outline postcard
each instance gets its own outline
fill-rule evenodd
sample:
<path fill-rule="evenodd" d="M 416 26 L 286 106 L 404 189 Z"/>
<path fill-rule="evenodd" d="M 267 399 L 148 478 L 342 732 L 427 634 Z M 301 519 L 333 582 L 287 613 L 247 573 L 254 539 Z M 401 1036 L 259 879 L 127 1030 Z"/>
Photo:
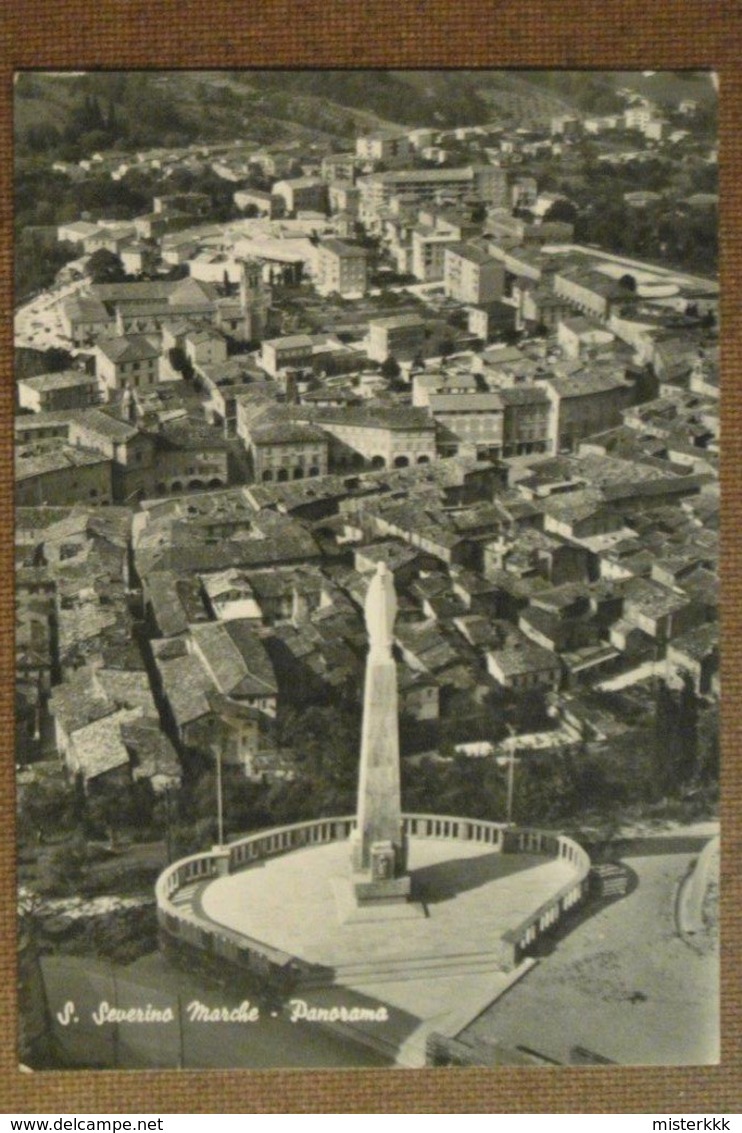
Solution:
<path fill-rule="evenodd" d="M 711 1066 L 719 1062 L 719 344 L 717 80 L 712 71 L 404 70 L 71 70 L 20 70 L 15 77 L 15 673 L 20 1063 L 29 1070 Z"/>

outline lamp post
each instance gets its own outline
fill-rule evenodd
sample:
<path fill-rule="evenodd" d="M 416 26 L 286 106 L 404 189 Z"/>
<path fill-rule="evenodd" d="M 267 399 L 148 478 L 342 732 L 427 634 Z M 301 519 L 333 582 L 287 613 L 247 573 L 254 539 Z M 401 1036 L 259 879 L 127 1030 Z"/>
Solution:
<path fill-rule="evenodd" d="M 166 846 L 167 864 L 169 865 L 172 860 L 172 842 L 171 819 L 171 801 L 170 797 L 171 791 L 171 786 L 169 783 L 165 788 L 166 818 Z"/>
<path fill-rule="evenodd" d="M 509 827 L 512 823 L 512 816 L 514 785 L 514 779 L 516 740 L 516 734 L 515 729 L 512 725 L 508 725 L 509 736 L 507 742 L 509 751 L 507 781 L 506 822 Z"/>
<path fill-rule="evenodd" d="M 218 845 L 221 847 L 224 843 L 223 810 L 222 760 L 222 754 L 221 743 L 216 744 L 216 784 L 217 806 L 217 827 Z"/>

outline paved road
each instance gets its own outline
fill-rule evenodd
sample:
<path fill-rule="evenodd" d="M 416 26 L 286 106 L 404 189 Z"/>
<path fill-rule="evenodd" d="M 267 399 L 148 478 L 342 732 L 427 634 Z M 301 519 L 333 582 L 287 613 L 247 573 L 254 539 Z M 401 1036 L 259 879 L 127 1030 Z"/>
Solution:
<path fill-rule="evenodd" d="M 718 885 L 720 863 L 719 859 L 720 847 L 719 837 L 717 836 L 707 843 L 697 860 L 693 872 L 684 879 L 678 903 L 679 927 L 681 931 L 689 933 L 701 932 L 704 927 L 703 912 L 709 886 L 714 882 Z"/>
<path fill-rule="evenodd" d="M 635 876 L 635 884 L 628 895 L 579 920 L 573 930 L 557 940 L 532 972 L 478 1019 L 464 1035 L 486 1041 L 495 1039 L 510 1047 L 527 1046 L 563 1063 L 569 1063 L 571 1047 L 581 1045 L 623 1065 L 701 1065 L 715 1062 L 719 1055 L 719 985 L 718 950 L 702 955 L 687 946 L 676 932 L 674 907 L 677 888 L 692 859 L 689 853 L 676 852 L 628 858 L 627 864 Z"/>
<path fill-rule="evenodd" d="M 595 259 L 602 260 L 607 263 L 614 263 L 628 270 L 634 268 L 652 275 L 683 286 L 693 288 L 699 285 L 704 286 L 718 282 L 708 276 L 702 276 L 690 274 L 681 270 L 663 266 L 619 254 L 614 254 L 592 245 L 566 244 L 543 245 L 543 252 L 547 254 L 552 253 L 556 254 L 573 252 L 586 253 Z"/>
<path fill-rule="evenodd" d="M 81 280 L 62 285 L 53 285 L 16 310 L 14 324 L 14 337 L 16 347 L 44 350 L 50 347 L 62 347 L 74 353 L 70 342 L 64 335 L 60 312 L 61 303 L 87 285 L 88 280 Z"/>
<path fill-rule="evenodd" d="M 664 661 L 647 661 L 626 672 L 605 680 L 597 684 L 596 688 L 601 691 L 617 691 L 653 677 L 664 675 L 666 667 Z"/>

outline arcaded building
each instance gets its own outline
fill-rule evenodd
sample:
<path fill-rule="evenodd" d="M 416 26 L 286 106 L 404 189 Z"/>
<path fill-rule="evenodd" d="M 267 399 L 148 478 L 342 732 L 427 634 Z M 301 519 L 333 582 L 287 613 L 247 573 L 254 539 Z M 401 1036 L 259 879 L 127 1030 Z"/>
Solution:
<path fill-rule="evenodd" d="M 436 438 L 434 422 L 425 410 L 404 406 L 377 409 L 351 408 L 340 411 L 318 411 L 314 419 L 334 440 L 331 451 L 332 464 L 337 468 L 357 466 L 359 462 L 378 468 L 406 467 L 430 462 L 436 458 Z"/>
<path fill-rule="evenodd" d="M 251 457 L 255 481 L 269 483 L 316 477 L 327 474 L 329 441 L 324 430 L 310 423 L 294 420 L 287 408 L 268 401 L 237 398 L 237 433 Z"/>
<path fill-rule="evenodd" d="M 259 425 L 254 431 L 250 448 L 253 460 L 255 480 L 264 482 L 293 480 L 326 475 L 328 463 L 328 440 L 322 430 L 308 424 L 286 421 Z"/>

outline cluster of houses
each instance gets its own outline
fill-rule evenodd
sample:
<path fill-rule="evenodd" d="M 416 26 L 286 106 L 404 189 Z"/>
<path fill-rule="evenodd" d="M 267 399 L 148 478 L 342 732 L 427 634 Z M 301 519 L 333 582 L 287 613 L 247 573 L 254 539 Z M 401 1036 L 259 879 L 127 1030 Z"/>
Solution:
<path fill-rule="evenodd" d="M 280 710 L 357 695 L 364 664 L 363 604 L 367 582 L 380 559 L 393 572 L 401 606 L 395 633 L 402 713 L 431 743 L 465 711 L 476 722 L 488 697 L 505 706 L 527 695 L 549 698 L 557 747 L 578 737 L 604 742 L 629 725 L 589 711 L 590 695 L 605 684 L 633 696 L 650 679 L 690 685 L 708 705 L 718 697 L 717 589 L 719 416 L 716 282 L 577 246 L 569 223 L 548 216 L 556 199 L 507 163 L 507 131 L 480 128 L 451 140 L 472 146 L 469 161 L 452 167 L 438 157 L 447 141 L 438 130 L 385 130 L 358 137 L 354 151 L 309 158 L 267 150 L 257 156 L 271 191 L 235 187 L 234 203 L 252 217 L 218 226 L 211 220 L 209 197 L 196 193 L 156 197 L 150 213 L 131 222 L 77 222 L 60 226 L 59 238 L 78 244 L 83 257 L 103 248 L 120 257 L 128 277 L 119 283 L 87 283 L 63 305 L 63 324 L 74 361 L 70 369 L 18 378 L 16 420 L 18 758 L 56 755 L 87 790 L 146 777 L 157 792 L 178 784 L 191 760 L 222 758 L 253 778 L 292 775 L 292 753 L 279 745 L 275 723 Z M 198 156 L 238 186 L 257 155 L 224 146 Z M 615 126 L 563 117 L 547 131 L 550 145 Z M 631 101 L 620 125 L 645 130 L 641 106 Z M 157 265 L 185 266 L 186 275 L 158 274 Z"/>
<path fill-rule="evenodd" d="M 18 687 L 25 725 L 20 742 L 53 745 L 71 773 L 80 775 L 89 791 L 102 781 L 148 775 L 156 791 L 178 781 L 183 759 L 220 755 L 252 777 L 291 774 L 289 753 L 277 747 L 274 724 L 278 707 L 328 703 L 359 690 L 366 647 L 362 613 L 366 585 L 380 558 L 394 574 L 401 605 L 396 632 L 402 711 L 427 736 L 459 717 L 463 701 L 473 716 L 486 696 L 550 695 L 574 717 L 585 693 L 619 678 L 633 686 L 651 674 L 677 686 L 687 679 L 708 703 L 718 697 L 718 477 L 714 467 L 713 412 L 710 400 L 678 388 L 627 412 L 623 424 L 580 442 L 574 453 L 511 464 L 455 456 L 404 468 L 323 474 L 313 479 L 248 485 L 141 502 L 138 508 L 23 507 L 18 510 Z M 703 461 L 687 460 L 702 427 L 706 429 Z M 600 739 L 586 713 L 581 734 Z M 560 733 L 563 743 L 575 743 L 574 726 Z"/>

